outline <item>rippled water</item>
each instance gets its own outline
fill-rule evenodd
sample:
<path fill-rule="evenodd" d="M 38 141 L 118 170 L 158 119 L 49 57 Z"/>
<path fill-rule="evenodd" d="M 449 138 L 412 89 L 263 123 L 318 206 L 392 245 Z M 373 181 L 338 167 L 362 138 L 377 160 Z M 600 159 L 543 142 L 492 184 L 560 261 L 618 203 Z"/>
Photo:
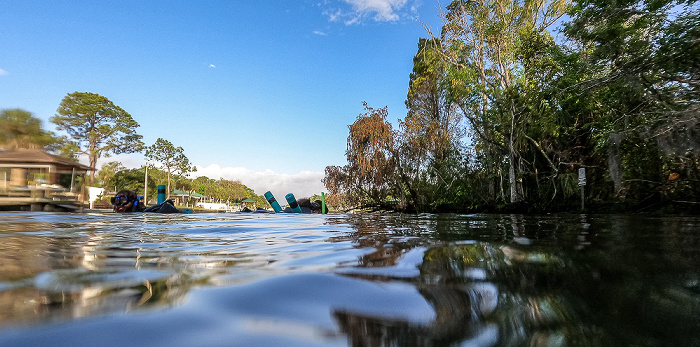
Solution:
<path fill-rule="evenodd" d="M 125 214 L 0 213 L 0 346 L 29 345 L 159 345 L 256 346 L 265 345 L 528 346 L 655 345 L 700 346 L 700 217 L 585 216 L 340 214 L 336 215 L 202 214 L 177 215 Z"/>

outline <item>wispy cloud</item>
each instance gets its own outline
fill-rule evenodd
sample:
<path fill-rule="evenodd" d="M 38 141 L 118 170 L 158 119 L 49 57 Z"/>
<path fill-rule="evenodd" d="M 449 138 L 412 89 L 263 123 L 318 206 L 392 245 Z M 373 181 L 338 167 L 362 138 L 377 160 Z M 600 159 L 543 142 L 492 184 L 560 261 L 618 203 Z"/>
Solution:
<path fill-rule="evenodd" d="M 399 15 L 395 12 L 402 9 L 406 4 L 407 0 L 344 0 L 349 3 L 350 3 L 355 11 L 360 14 L 375 13 L 375 20 L 380 21 L 395 21 L 399 19 Z"/>
<path fill-rule="evenodd" d="M 343 0 L 341 1 L 329 1 L 323 2 L 327 9 L 323 12 L 331 22 L 337 22 L 342 20 L 344 24 L 349 25 L 357 24 L 368 18 L 378 22 L 392 22 L 400 20 L 404 14 L 415 11 L 415 6 L 407 6 L 408 0 Z"/>
<path fill-rule="evenodd" d="M 7 71 L 4 70 L 0 68 L 0 76 L 6 75 L 8 74 Z"/>
<path fill-rule="evenodd" d="M 339 10 L 334 10 L 336 11 L 327 11 L 324 13 L 328 18 L 330 22 L 336 22 L 340 20 L 343 14 L 343 12 Z"/>
<path fill-rule="evenodd" d="M 208 67 L 211 68 L 215 68 L 217 67 L 213 64 L 209 64 Z"/>
<path fill-rule="evenodd" d="M 248 187 L 254 190 L 256 194 L 261 195 L 270 190 L 278 200 L 284 201 L 284 196 L 289 193 L 293 193 L 298 198 L 305 197 L 309 197 L 315 194 L 320 194 L 325 189 L 321 181 L 324 176 L 323 172 L 304 171 L 294 174 L 284 174 L 275 172 L 269 169 L 261 172 L 254 171 L 243 167 L 224 167 L 215 164 L 204 167 L 197 165 L 197 171 L 191 176 L 205 176 L 214 179 L 224 178 L 230 180 L 237 180 Z"/>
<path fill-rule="evenodd" d="M 329 35 L 325 32 L 319 30 L 315 30 L 314 29 L 313 34 L 320 36 L 327 36 Z"/>

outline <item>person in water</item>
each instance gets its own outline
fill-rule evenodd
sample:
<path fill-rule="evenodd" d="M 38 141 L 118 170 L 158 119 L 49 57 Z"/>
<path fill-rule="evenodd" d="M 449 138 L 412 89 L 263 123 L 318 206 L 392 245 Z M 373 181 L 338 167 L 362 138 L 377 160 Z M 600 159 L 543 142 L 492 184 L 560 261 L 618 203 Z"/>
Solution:
<path fill-rule="evenodd" d="M 297 200 L 298 205 L 302 209 L 302 213 L 315 213 L 322 214 L 322 200 L 316 200 L 312 202 L 307 198 L 302 198 Z M 292 213 L 292 209 L 289 207 L 287 207 L 281 212 L 286 213 Z M 328 212 L 328 208 L 326 205 L 326 212 Z"/>
<path fill-rule="evenodd" d="M 270 212 L 264 208 L 258 207 L 254 210 L 246 206 L 245 206 L 238 212 L 254 212 L 263 213 Z"/>
<path fill-rule="evenodd" d="M 142 212 L 145 208 L 143 201 L 141 201 L 142 197 L 137 196 L 136 193 L 130 190 L 125 189 L 119 191 L 115 196 L 111 198 L 111 202 L 113 206 L 113 211 L 122 213 L 127 212 Z"/>
<path fill-rule="evenodd" d="M 179 213 L 183 212 L 175 207 L 171 198 L 159 204 L 147 207 L 144 206 L 143 197 L 141 196 L 137 196 L 136 193 L 130 190 L 125 189 L 118 192 L 111 200 L 113 207 L 113 211 L 121 213 L 130 212 L 144 212 L 167 213 Z"/>

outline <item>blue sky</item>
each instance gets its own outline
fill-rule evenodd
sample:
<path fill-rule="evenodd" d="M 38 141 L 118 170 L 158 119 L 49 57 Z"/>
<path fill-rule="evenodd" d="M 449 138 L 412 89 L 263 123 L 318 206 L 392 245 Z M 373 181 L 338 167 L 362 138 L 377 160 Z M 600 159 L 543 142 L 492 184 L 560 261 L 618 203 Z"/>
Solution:
<path fill-rule="evenodd" d="M 238 179 L 260 194 L 269 189 L 281 196 L 290 191 L 302 196 L 323 190 L 320 180 L 327 165 L 344 165 L 348 127 L 363 110 L 362 100 L 377 108 L 388 105 L 392 122 L 406 115 L 404 103 L 418 39 L 427 35 L 420 22 L 428 24 L 437 33 L 440 29 L 438 1 L 426 0 L 174 1 L 50 1 L 2 0 L 0 7 L 0 108 L 23 108 L 43 120 L 45 129 L 56 130 L 49 120 L 66 94 L 76 91 L 100 93 L 130 113 L 141 126 L 139 132 L 148 146 L 160 136 L 183 148 L 190 161 L 199 167 L 198 174 L 214 178 Z M 117 159 L 130 168 L 142 165 L 142 153 L 103 159 L 101 163 Z"/>

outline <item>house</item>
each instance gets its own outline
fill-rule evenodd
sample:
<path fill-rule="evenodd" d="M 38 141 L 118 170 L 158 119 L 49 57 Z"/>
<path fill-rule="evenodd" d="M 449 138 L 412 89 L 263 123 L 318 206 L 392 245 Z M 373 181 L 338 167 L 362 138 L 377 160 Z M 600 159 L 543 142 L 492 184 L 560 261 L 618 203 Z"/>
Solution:
<path fill-rule="evenodd" d="M 50 154 L 40 149 L 16 149 L 14 150 L 0 150 L 0 207 L 7 209 L 29 209 L 33 211 L 44 210 L 50 211 L 57 210 L 73 210 L 81 208 L 85 196 L 84 187 L 84 178 L 87 173 L 96 169 L 59 156 Z"/>
<path fill-rule="evenodd" d="M 257 208 L 257 202 L 254 200 L 250 198 L 247 198 L 241 201 L 241 204 L 242 202 L 241 208 L 247 207 L 253 209 L 251 210 L 256 210 Z"/>
<path fill-rule="evenodd" d="M 176 189 L 173 189 L 170 195 L 176 205 L 184 205 L 188 207 L 191 201 L 193 207 L 200 201 L 207 197 L 196 192 L 185 191 Z"/>

